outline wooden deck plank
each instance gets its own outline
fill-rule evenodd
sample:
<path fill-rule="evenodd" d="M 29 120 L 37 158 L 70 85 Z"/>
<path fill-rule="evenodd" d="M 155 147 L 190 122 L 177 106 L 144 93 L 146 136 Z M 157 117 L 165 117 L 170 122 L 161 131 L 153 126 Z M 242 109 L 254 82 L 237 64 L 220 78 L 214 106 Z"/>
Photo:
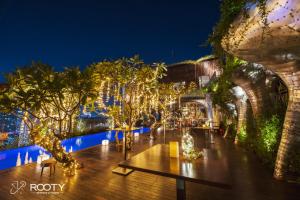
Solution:
<path fill-rule="evenodd" d="M 50 177 L 47 168 L 41 178 L 40 173 L 40 168 L 35 164 L 17 167 L 7 170 L 0 171 L 0 200 L 12 199 L 13 200 L 42 200 L 46 199 L 55 200 L 78 200 L 83 199 L 94 200 L 139 200 L 143 199 L 150 200 L 169 200 L 176 199 L 175 183 L 174 179 L 159 176 L 141 172 L 134 172 L 126 177 L 114 174 L 111 172 L 123 158 L 122 153 L 116 151 L 114 144 L 110 144 L 108 148 L 100 145 L 84 150 L 72 154 L 79 162 L 83 162 L 85 167 L 79 171 L 74 177 L 65 177 L 62 173 L 62 168 L 58 166 L 55 175 Z M 257 199 L 297 199 L 300 194 L 300 186 L 276 181 L 272 178 L 272 174 L 250 153 L 245 151 L 229 142 L 217 136 L 215 144 L 206 143 L 202 133 L 198 135 L 194 135 L 196 144 L 210 148 L 214 148 L 219 156 L 228 156 L 230 161 L 228 164 L 231 171 L 230 173 L 234 180 L 234 185 L 233 189 L 229 191 L 193 183 L 187 183 L 187 195 L 188 199 Z M 27 190 L 21 194 L 13 195 L 9 194 L 12 182 L 24 180 L 28 183 L 66 183 L 63 194 L 51 195 L 38 195 Z M 139 140 L 135 145 L 134 149 L 129 156 L 134 155 L 148 148 L 149 148 L 149 135 L 139 135 Z M 180 136 L 176 133 L 168 133 L 168 140 L 179 140 Z M 162 143 L 163 139 L 160 137 L 152 144 Z"/>

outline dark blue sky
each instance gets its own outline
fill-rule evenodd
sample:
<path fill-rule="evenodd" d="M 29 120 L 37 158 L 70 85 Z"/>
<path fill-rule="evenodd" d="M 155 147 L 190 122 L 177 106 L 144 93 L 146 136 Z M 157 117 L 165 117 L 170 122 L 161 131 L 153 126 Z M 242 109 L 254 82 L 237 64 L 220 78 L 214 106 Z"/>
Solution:
<path fill-rule="evenodd" d="M 219 16 L 219 0 L 211 0 L 207 1 L 199 0 L 104 0 L 65 1 L 61 0 L 0 0 L 0 65 L 1 73 L 12 71 L 16 67 L 28 64 L 32 61 L 40 61 L 55 66 L 57 70 L 67 66 L 78 66 L 82 68 L 95 61 L 99 61 L 106 58 L 111 59 L 138 54 L 147 62 L 162 61 L 168 63 L 173 63 L 184 60 L 195 59 L 210 53 L 210 49 L 201 46 L 206 40 Z M 4 82 L 1 75 L 0 82 Z"/>

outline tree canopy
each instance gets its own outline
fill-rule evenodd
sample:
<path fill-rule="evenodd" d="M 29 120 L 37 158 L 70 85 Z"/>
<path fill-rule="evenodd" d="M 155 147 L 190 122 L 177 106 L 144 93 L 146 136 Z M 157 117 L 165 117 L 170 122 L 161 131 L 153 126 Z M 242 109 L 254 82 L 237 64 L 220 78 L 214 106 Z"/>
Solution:
<path fill-rule="evenodd" d="M 3 112 L 12 113 L 16 116 L 22 119 L 29 129 L 30 137 L 32 142 L 39 145 L 52 154 L 54 158 L 63 164 L 66 174 L 73 175 L 75 171 L 76 163 L 69 153 L 68 155 L 60 144 L 61 140 L 67 137 L 73 128 L 74 122 L 79 113 L 80 106 L 86 104 L 88 100 L 94 97 L 93 84 L 90 80 L 88 72 L 82 72 L 77 68 L 66 69 L 62 72 L 55 72 L 51 66 L 40 63 L 32 63 L 31 65 L 23 68 L 17 69 L 14 73 L 8 74 L 7 79 L 9 87 L 1 92 L 0 97 L 0 110 Z"/>

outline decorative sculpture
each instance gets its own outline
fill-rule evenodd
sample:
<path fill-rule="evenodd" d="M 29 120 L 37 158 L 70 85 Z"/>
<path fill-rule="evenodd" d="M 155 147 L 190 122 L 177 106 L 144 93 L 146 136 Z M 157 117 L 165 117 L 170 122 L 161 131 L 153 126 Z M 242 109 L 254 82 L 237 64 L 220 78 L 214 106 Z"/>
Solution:
<path fill-rule="evenodd" d="M 190 132 L 185 132 L 183 136 L 182 137 L 182 141 L 183 157 L 188 160 L 193 160 L 198 158 L 202 156 L 202 152 L 200 151 L 196 151 L 194 148 L 194 141 L 193 137 L 188 133 Z"/>

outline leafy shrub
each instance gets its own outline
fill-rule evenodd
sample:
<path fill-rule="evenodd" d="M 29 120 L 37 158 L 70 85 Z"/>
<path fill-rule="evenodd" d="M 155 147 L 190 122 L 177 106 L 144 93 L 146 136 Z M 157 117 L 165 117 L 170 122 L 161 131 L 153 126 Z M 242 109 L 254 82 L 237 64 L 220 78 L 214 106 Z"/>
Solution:
<path fill-rule="evenodd" d="M 282 127 L 282 121 L 277 115 L 273 115 L 270 119 L 264 120 L 261 121 L 259 128 L 260 133 L 259 134 L 257 140 L 256 148 L 257 152 L 260 157 L 265 163 L 270 164 L 273 168 L 276 157 L 278 147 L 280 139 Z"/>
<path fill-rule="evenodd" d="M 81 131 L 75 131 L 69 134 L 68 138 L 79 136 L 85 135 L 98 133 L 100 132 L 107 131 L 108 129 L 104 127 L 95 127 L 93 128 L 87 128 Z"/>
<path fill-rule="evenodd" d="M 244 144 L 246 142 L 247 138 L 246 124 L 245 126 L 244 124 L 241 128 L 239 133 L 237 133 L 238 135 L 237 136 L 239 143 Z"/>

